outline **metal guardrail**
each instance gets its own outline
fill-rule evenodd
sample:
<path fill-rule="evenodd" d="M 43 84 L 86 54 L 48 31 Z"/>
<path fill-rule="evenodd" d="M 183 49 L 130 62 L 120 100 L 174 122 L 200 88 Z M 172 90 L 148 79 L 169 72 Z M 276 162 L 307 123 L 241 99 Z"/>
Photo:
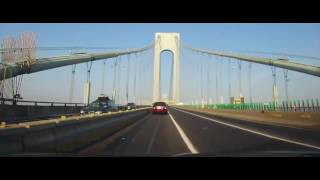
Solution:
<path fill-rule="evenodd" d="M 79 106 L 81 107 L 85 105 L 82 103 L 72 103 L 60 102 L 56 102 L 38 101 L 33 101 L 23 100 L 19 100 L 4 98 L 0 98 L 0 105 L 32 105 L 36 106 L 40 105 L 55 106 L 73 106 L 77 107 Z"/>
<path fill-rule="evenodd" d="M 231 104 L 205 104 L 203 105 L 199 104 L 189 105 L 185 105 L 185 106 L 194 108 L 203 109 L 220 109 L 241 110 L 262 111 L 270 111 L 291 112 L 320 112 L 320 103 L 318 99 L 311 99 L 309 100 L 300 100 L 284 101 L 280 103 L 277 104 L 273 102 L 263 103 L 253 103 Z"/>
<path fill-rule="evenodd" d="M 43 120 L 50 120 L 54 118 L 59 118 L 62 116 L 67 116 L 65 117 L 74 116 L 78 116 L 80 115 L 80 111 L 78 112 L 66 114 L 59 114 L 45 115 L 41 115 L 29 117 L 25 117 L 21 119 L 11 120 L 4 120 L 2 119 L 6 124 L 10 124 L 19 123 L 36 121 Z M 21 102 L 29 102 L 34 103 L 36 102 L 37 104 L 41 103 L 45 103 L 68 104 L 74 104 L 76 105 L 72 107 L 83 107 L 85 106 L 80 106 L 76 104 L 83 104 L 81 103 L 71 103 L 53 102 L 48 102 L 30 101 L 18 101 Z M 152 106 L 144 105 L 138 105 L 137 107 L 136 105 L 136 110 L 144 109 L 145 108 L 150 107 Z M 126 109 L 118 109 L 114 112 L 124 112 L 128 111 L 129 112 L 130 110 Z M 4 100 L 6 101 L 4 102 L 12 102 L 13 100 L 11 99 L 0 99 L 1 102 Z M 50 105 L 53 107 L 58 107 L 56 106 Z M 57 106 L 60 107 L 64 107 L 65 105 L 63 106 Z M 0 108 L 2 104 L 2 103 L 0 103 Z M 73 106 L 69 106 L 67 107 L 71 107 Z M 6 105 L 8 105 L 7 103 Z M 95 114 L 94 112 L 93 114 Z M 1 118 L 0 121 L 1 122 Z"/>

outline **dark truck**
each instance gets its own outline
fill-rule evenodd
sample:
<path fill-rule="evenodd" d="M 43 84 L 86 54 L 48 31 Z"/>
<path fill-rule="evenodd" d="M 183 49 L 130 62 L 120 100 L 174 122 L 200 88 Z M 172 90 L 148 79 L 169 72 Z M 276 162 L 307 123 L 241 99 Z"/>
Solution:
<path fill-rule="evenodd" d="M 118 110 L 123 111 L 135 109 L 137 108 L 135 104 L 136 103 L 129 103 L 125 105 L 120 105 L 118 106 Z"/>
<path fill-rule="evenodd" d="M 117 107 L 113 101 L 107 96 L 100 96 L 101 97 L 97 97 L 99 98 L 88 105 L 88 106 L 83 108 L 80 113 L 81 115 L 85 114 L 96 113 L 94 114 L 99 114 L 113 111 L 117 111 Z"/>
<path fill-rule="evenodd" d="M 128 103 L 127 106 L 127 110 L 137 109 L 135 108 L 137 108 L 135 104 L 136 103 Z"/>

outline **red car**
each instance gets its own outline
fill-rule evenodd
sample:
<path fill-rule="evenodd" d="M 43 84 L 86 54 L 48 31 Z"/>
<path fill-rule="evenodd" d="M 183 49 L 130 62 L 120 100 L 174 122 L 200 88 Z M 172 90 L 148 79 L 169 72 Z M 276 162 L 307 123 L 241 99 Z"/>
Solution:
<path fill-rule="evenodd" d="M 152 110 L 152 114 L 168 114 L 168 108 L 166 103 L 164 102 L 155 102 L 153 105 Z"/>

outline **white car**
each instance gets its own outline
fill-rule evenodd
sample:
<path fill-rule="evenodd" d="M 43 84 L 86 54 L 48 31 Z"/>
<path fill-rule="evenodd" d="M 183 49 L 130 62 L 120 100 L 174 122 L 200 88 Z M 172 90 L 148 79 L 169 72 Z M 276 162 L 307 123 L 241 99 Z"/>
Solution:
<path fill-rule="evenodd" d="M 100 111 L 95 111 L 95 114 L 102 114 L 104 112 Z"/>

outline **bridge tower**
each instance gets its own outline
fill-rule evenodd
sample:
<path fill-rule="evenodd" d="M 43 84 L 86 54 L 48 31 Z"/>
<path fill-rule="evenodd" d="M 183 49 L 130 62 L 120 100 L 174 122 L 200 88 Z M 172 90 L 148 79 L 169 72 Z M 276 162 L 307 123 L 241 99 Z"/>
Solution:
<path fill-rule="evenodd" d="M 180 97 L 179 88 L 179 79 L 180 57 L 180 34 L 178 33 L 156 33 L 155 35 L 154 56 L 154 66 L 153 87 L 153 102 L 161 100 L 160 99 L 160 88 L 159 90 L 160 84 L 160 58 L 161 52 L 166 51 L 171 51 L 173 55 L 173 68 L 172 95 L 172 101 L 171 99 L 169 103 L 171 104 L 175 104 L 179 103 L 179 95 Z"/>

